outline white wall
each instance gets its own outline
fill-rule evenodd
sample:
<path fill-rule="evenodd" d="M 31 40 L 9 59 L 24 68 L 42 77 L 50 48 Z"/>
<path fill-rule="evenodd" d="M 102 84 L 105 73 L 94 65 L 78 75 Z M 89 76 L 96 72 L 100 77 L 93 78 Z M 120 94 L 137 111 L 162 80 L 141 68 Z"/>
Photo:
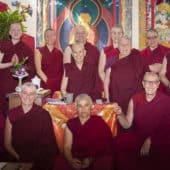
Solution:
<path fill-rule="evenodd" d="M 139 0 L 132 0 L 132 46 L 133 48 L 137 48 L 138 50 L 139 46 Z"/>

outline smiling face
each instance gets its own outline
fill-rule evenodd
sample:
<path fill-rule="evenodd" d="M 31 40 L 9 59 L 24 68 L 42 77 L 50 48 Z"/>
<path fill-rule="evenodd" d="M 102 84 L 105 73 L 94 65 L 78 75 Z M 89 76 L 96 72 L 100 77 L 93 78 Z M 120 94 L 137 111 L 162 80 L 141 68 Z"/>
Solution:
<path fill-rule="evenodd" d="M 146 73 L 145 73 L 142 83 L 145 90 L 146 95 L 151 96 L 155 96 L 160 83 L 158 75 L 156 73 L 148 72 Z"/>
<path fill-rule="evenodd" d="M 32 106 L 37 96 L 36 89 L 36 87 L 34 85 L 26 86 L 23 85 L 23 87 L 19 95 L 20 95 L 20 97 L 22 105 L 27 106 Z"/>
<path fill-rule="evenodd" d="M 120 52 L 120 56 L 122 56 L 122 58 L 128 56 L 130 54 L 131 50 L 131 43 L 129 39 L 125 37 L 121 37 L 119 40 L 119 42 L 118 47 Z"/>
<path fill-rule="evenodd" d="M 50 45 L 54 45 L 56 41 L 56 34 L 54 30 L 49 29 L 49 30 L 46 31 L 44 35 L 44 38 L 46 42 L 46 44 Z"/>
<path fill-rule="evenodd" d="M 75 61 L 75 63 L 83 63 L 84 62 L 84 58 L 86 54 L 86 50 L 84 49 L 84 45 L 79 43 L 76 43 L 72 45 L 72 55 Z"/>
<path fill-rule="evenodd" d="M 21 24 L 19 23 L 12 23 L 10 26 L 9 31 L 9 35 L 10 35 L 12 40 L 20 40 L 20 39 L 22 35 L 22 31 Z"/>
<path fill-rule="evenodd" d="M 117 44 L 119 39 L 120 39 L 121 36 L 122 38 L 123 32 L 123 31 L 121 27 L 113 27 L 111 31 L 111 34 L 112 42 Z"/>

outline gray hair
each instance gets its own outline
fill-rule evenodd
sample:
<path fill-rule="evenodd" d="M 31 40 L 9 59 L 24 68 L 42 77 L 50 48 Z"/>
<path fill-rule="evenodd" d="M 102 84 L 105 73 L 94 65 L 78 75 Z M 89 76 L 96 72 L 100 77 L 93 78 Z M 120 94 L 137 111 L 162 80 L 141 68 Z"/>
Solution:
<path fill-rule="evenodd" d="M 37 89 L 36 85 L 35 85 L 31 82 L 25 82 L 21 87 L 21 92 L 28 88 L 32 88 L 35 92 L 36 93 L 37 93 Z"/>
<path fill-rule="evenodd" d="M 127 35 L 123 35 L 123 36 L 119 38 L 118 42 L 118 46 L 119 45 L 122 39 L 128 40 L 130 43 L 131 45 L 131 38 Z"/>
<path fill-rule="evenodd" d="M 78 101 L 85 99 L 89 101 L 90 106 L 94 105 L 93 104 L 92 99 L 88 94 L 82 94 L 84 93 L 80 94 L 75 98 L 75 105 L 77 108 Z"/>

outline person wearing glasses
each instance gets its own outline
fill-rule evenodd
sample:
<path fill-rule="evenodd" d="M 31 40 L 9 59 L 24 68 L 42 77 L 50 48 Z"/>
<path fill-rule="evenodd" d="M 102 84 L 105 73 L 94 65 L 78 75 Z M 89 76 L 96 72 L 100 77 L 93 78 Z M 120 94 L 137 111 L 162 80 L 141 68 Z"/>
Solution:
<path fill-rule="evenodd" d="M 34 102 L 37 96 L 36 89 L 35 85 L 29 82 L 27 82 L 22 85 L 20 94 L 19 94 L 21 101 L 21 105 L 9 111 L 6 119 L 4 144 L 6 149 L 11 156 L 13 161 L 30 162 L 34 164 L 34 170 L 49 170 L 53 168 L 53 162 L 55 158 L 59 153 L 53 129 L 52 121 L 50 116 L 48 112 L 42 109 L 42 107 L 34 104 Z"/>
<path fill-rule="evenodd" d="M 170 50 L 169 48 L 164 46 L 159 43 L 158 31 L 155 29 L 149 29 L 146 34 L 147 44 L 148 46 L 144 49 L 141 52 L 142 57 L 146 72 L 147 71 L 151 71 L 157 73 L 159 73 L 161 68 L 164 56 L 166 56 L 166 55 Z"/>
<path fill-rule="evenodd" d="M 169 159 L 170 155 L 170 98 L 166 95 L 158 90 L 160 82 L 159 77 L 156 73 L 152 72 L 146 72 L 143 79 L 142 83 L 145 91 L 136 94 L 131 98 L 126 115 L 123 112 L 120 106 L 116 103 L 114 103 L 114 110 L 117 114 L 117 118 L 122 127 L 126 129 L 132 127 L 130 131 L 123 133 L 116 138 L 114 142 L 114 150 L 116 162 L 117 169 L 125 170 L 127 169 L 136 170 L 142 168 L 146 170 L 153 169 L 162 169 L 166 170 L 170 169 Z"/>

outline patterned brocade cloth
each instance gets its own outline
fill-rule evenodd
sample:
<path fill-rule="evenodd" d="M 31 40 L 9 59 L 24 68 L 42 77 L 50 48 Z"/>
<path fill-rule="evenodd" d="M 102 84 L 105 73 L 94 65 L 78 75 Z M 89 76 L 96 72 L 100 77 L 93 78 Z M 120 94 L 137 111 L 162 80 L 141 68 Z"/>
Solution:
<path fill-rule="evenodd" d="M 55 105 L 50 104 L 46 104 L 42 107 L 49 112 L 53 121 L 54 129 L 56 137 L 56 140 L 60 149 L 60 152 L 63 152 L 63 144 L 64 128 L 66 124 L 67 120 L 77 116 L 77 114 L 76 109 L 74 104 Z M 92 115 L 98 115 L 102 117 L 111 129 L 113 137 L 117 135 L 117 127 L 116 114 L 114 113 L 112 104 L 94 104 L 94 106 L 92 109 Z"/>

